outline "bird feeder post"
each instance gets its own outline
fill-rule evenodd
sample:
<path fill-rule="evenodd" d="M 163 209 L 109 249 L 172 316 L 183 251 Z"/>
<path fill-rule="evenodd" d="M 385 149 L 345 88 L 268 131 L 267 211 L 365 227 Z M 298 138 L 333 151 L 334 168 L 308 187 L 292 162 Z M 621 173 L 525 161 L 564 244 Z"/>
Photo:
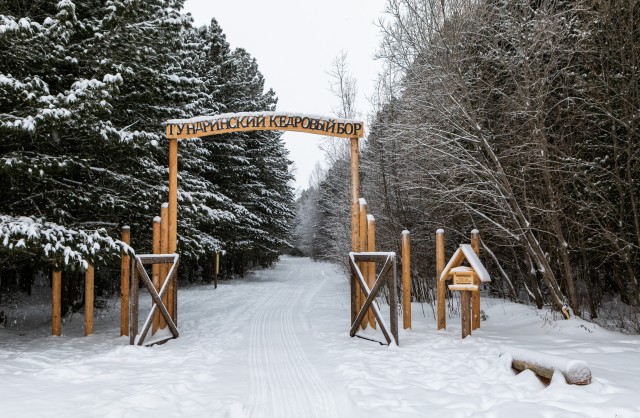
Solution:
<path fill-rule="evenodd" d="M 478 278 L 476 278 L 474 284 L 474 285 L 478 286 L 478 290 L 473 292 L 471 296 L 472 314 L 472 324 L 471 326 L 473 330 L 479 329 L 481 320 L 480 315 L 480 282 Z M 471 245 L 475 253 L 479 256 L 480 239 L 479 232 L 476 228 L 471 231 Z"/>

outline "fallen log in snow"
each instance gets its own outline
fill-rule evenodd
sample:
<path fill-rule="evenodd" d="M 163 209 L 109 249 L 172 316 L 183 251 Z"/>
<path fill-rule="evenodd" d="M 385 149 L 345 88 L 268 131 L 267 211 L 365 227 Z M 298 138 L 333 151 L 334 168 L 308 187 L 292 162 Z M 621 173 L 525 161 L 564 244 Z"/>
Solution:
<path fill-rule="evenodd" d="M 511 348 L 507 350 L 504 350 L 500 357 L 504 359 L 510 363 L 512 368 L 520 371 L 529 370 L 533 371 L 537 375 L 551 380 L 554 373 L 558 372 L 562 374 L 568 384 L 585 385 L 590 384 L 592 379 L 591 372 L 585 361 L 573 360 L 558 356 L 536 352 L 524 349 L 519 349 Z"/>

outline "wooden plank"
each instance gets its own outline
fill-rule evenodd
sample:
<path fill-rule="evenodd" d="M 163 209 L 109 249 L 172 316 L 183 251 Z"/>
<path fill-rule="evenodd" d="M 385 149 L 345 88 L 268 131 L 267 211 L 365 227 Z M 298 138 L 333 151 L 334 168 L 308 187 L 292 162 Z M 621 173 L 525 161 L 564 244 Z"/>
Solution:
<path fill-rule="evenodd" d="M 175 265 L 176 267 L 175 272 L 172 274 L 173 276 L 170 283 L 171 289 L 173 293 L 173 321 L 177 329 L 178 319 L 178 286 L 179 286 L 177 270 L 177 261 Z"/>
<path fill-rule="evenodd" d="M 444 233 L 444 230 L 438 229 L 436 232 L 436 271 L 437 293 L 437 330 L 446 329 L 446 316 L 445 307 L 446 289 L 444 281 L 439 280 L 445 265 Z"/>
<path fill-rule="evenodd" d="M 471 297 L 472 311 L 472 331 L 481 328 L 480 307 L 480 292 L 478 291 L 473 292 Z M 471 231 L 471 245 L 477 257 L 480 255 L 480 239 L 479 232 L 476 228 Z M 480 286 L 480 280 L 476 277 L 472 280 L 476 286 Z"/>
<path fill-rule="evenodd" d="M 283 113 L 279 112 L 249 112 L 243 113 L 225 114 L 207 117 L 167 121 L 165 128 L 166 137 L 170 139 L 186 139 L 237 132 L 260 131 L 272 130 L 301 132 L 326 136 L 348 138 L 364 138 L 364 123 L 360 121 L 348 120 L 312 115 Z"/>
<path fill-rule="evenodd" d="M 472 246 L 468 244 L 461 244 L 459 250 L 463 252 L 465 258 L 469 263 L 471 267 L 475 271 L 482 282 L 491 282 L 490 276 L 488 272 L 478 257 L 474 250 Z"/>
<path fill-rule="evenodd" d="M 85 287 L 84 310 L 84 335 L 87 336 L 93 334 L 94 318 L 94 268 L 90 263 L 85 273 Z"/>
<path fill-rule="evenodd" d="M 169 290 L 171 282 L 176 279 L 177 275 L 178 261 L 172 266 L 168 276 L 159 293 L 156 292 L 152 282 L 146 272 L 142 263 L 138 261 L 136 264 L 136 271 L 139 276 L 149 291 L 150 294 L 155 303 L 152 308 L 143 327 L 143 331 L 138 339 L 137 344 L 141 346 L 152 323 L 152 319 L 155 314 L 158 309 L 167 324 L 175 339 L 179 336 L 178 330 L 169 313 L 162 301 L 162 298 Z"/>
<path fill-rule="evenodd" d="M 142 262 L 143 265 L 160 264 L 174 264 L 177 254 L 173 253 L 168 253 L 166 254 L 143 254 L 137 255 L 138 259 Z"/>
<path fill-rule="evenodd" d="M 137 260 L 135 256 L 131 260 L 131 288 L 130 293 L 131 293 L 129 313 L 130 315 L 129 325 L 129 329 L 130 345 L 135 345 L 135 339 L 138 333 L 138 307 L 139 280 L 137 270 Z"/>
<path fill-rule="evenodd" d="M 214 289 L 217 289 L 218 282 L 219 268 L 220 255 L 219 252 L 216 252 L 215 255 L 215 260 L 214 279 Z"/>
<path fill-rule="evenodd" d="M 54 269 L 52 273 L 52 336 L 61 336 L 61 291 L 62 271 Z"/>
<path fill-rule="evenodd" d="M 471 328 L 470 305 L 470 300 L 471 292 L 467 291 L 460 291 L 461 317 L 462 339 L 466 338 L 467 336 L 471 335 Z"/>
<path fill-rule="evenodd" d="M 375 219 L 373 215 L 367 215 L 367 251 L 375 252 L 376 248 L 376 223 Z M 367 262 L 367 283 L 370 288 L 374 286 L 376 274 L 376 262 Z M 369 325 L 374 329 L 376 329 L 376 322 L 375 317 L 372 310 L 369 310 Z"/>
<path fill-rule="evenodd" d="M 121 318 L 120 335 L 124 336 L 128 335 L 129 329 L 129 309 L 130 267 L 130 258 L 127 252 L 123 251 L 121 255 Z M 123 226 L 121 233 L 121 241 L 130 246 L 130 226 Z"/>
<path fill-rule="evenodd" d="M 438 279 L 440 281 L 444 281 L 452 278 L 452 274 L 451 271 L 452 269 L 461 265 L 465 259 L 465 255 L 461 248 L 458 248 L 454 253 L 452 257 L 446 265 Z"/>
<path fill-rule="evenodd" d="M 448 288 L 452 291 L 464 291 L 473 292 L 478 290 L 478 288 L 476 285 L 468 284 L 453 284 L 448 286 Z"/>
<path fill-rule="evenodd" d="M 396 273 L 397 275 L 396 257 L 392 257 L 392 265 L 391 269 L 392 271 L 390 283 L 388 280 L 390 312 L 391 332 L 394 337 L 396 345 L 399 345 L 398 326 L 397 287 L 397 280 Z"/>
<path fill-rule="evenodd" d="M 352 251 L 358 251 L 359 241 L 359 160 L 359 138 L 350 138 L 350 174 L 351 208 L 351 227 Z M 352 323 L 356 316 L 359 305 L 359 292 L 356 280 L 355 275 L 352 275 L 353 284 L 350 286 L 351 291 L 356 293 L 351 295 L 352 303 L 352 313 L 351 311 Z"/>
<path fill-rule="evenodd" d="M 403 328 L 406 329 L 411 328 L 411 289 L 410 266 L 410 234 L 408 230 L 404 230 L 402 233 L 402 291 L 403 321 Z"/>
<path fill-rule="evenodd" d="M 368 235 L 367 218 L 368 206 L 366 200 L 360 197 L 359 202 L 360 207 L 359 210 L 359 250 L 364 252 L 368 251 L 367 247 L 368 243 Z M 366 315 L 365 319 L 361 324 L 362 329 L 365 329 L 371 321 L 375 319 L 371 318 L 373 315 L 370 309 Z M 362 262 L 364 263 L 359 263 L 359 267 L 365 278 L 365 281 L 368 276 L 368 263 Z M 361 303 L 359 307 L 360 309 L 366 298 L 365 292 L 361 292 L 360 299 Z"/>
<path fill-rule="evenodd" d="M 364 262 L 377 262 L 382 260 L 386 260 L 386 258 L 391 256 L 395 257 L 397 253 L 393 252 L 350 252 L 349 256 L 353 256 L 357 263 Z"/>
<path fill-rule="evenodd" d="M 167 253 L 177 253 L 177 210 L 178 166 L 178 143 L 177 139 L 169 139 L 169 211 L 168 215 L 169 223 L 169 244 Z M 169 305 L 173 306 L 173 299 Z M 170 296 L 174 295 L 171 291 Z"/>
<path fill-rule="evenodd" d="M 385 276 L 388 268 L 385 264 L 383 268 L 385 275 L 379 275 L 373 288 L 370 293 L 366 292 L 368 296 L 351 327 L 350 334 L 351 337 L 355 336 L 356 332 L 365 316 L 367 311 L 370 306 L 373 308 L 374 314 L 380 325 L 380 328 L 388 344 L 392 341 L 381 314 L 376 305 L 372 303 L 385 280 Z M 356 278 L 363 288 L 365 288 L 366 284 L 356 264 L 352 262 L 352 267 L 356 272 Z"/>
<path fill-rule="evenodd" d="M 156 216 L 153 220 L 153 246 L 152 251 L 154 255 L 161 253 L 161 216 Z M 160 276 L 161 272 L 161 268 L 160 264 L 154 263 L 152 266 L 152 280 L 154 285 L 157 290 L 159 290 L 161 285 L 161 281 Z M 160 326 L 160 319 L 159 315 L 154 315 L 153 321 L 152 334 L 156 333 Z"/>
<path fill-rule="evenodd" d="M 160 219 L 161 217 L 160 230 L 160 250 L 159 252 L 164 254 L 169 253 L 169 224 L 170 220 L 169 213 L 169 204 L 164 202 L 161 206 L 161 212 Z M 158 289 L 163 286 L 167 279 L 168 268 L 166 264 L 161 264 L 159 272 L 159 284 Z M 165 329 L 167 325 L 163 318 L 159 315 L 157 315 L 158 329 Z M 169 296 L 165 295 L 163 298 L 163 304 L 168 307 L 169 305 Z"/>
<path fill-rule="evenodd" d="M 381 271 L 377 277 L 373 289 L 369 290 L 365 280 L 361 272 L 358 267 L 353 255 L 350 255 L 350 266 L 352 271 L 356 277 L 357 281 L 368 296 L 352 325 L 350 332 L 350 336 L 355 336 L 356 332 L 368 309 L 372 307 L 375 316 L 382 332 L 388 344 L 392 343 L 392 340 L 381 313 L 378 308 L 373 302 L 381 287 L 384 283 L 389 270 L 393 267 L 393 261 L 396 257 L 387 256 Z"/>

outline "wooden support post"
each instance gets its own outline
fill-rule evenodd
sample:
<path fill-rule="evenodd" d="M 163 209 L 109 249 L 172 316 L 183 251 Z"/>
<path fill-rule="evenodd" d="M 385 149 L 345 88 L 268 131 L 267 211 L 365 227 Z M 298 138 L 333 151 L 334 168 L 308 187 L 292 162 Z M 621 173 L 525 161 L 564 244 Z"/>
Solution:
<path fill-rule="evenodd" d="M 471 328 L 470 305 L 471 293 L 474 292 L 464 290 L 466 291 L 460 291 L 461 309 L 461 324 L 462 332 L 461 330 L 462 339 L 466 338 L 467 336 L 471 335 Z"/>
<path fill-rule="evenodd" d="M 165 254 L 169 253 L 169 243 L 170 237 L 169 224 L 170 220 L 169 211 L 169 203 L 162 203 L 161 209 L 160 238 L 160 253 Z M 162 287 L 166 281 L 168 270 L 167 265 L 163 264 L 159 266 L 160 268 L 160 287 Z M 172 316 L 172 312 L 170 308 L 169 301 L 172 296 L 168 294 L 172 291 L 170 288 L 163 298 L 163 302 Z M 166 321 L 158 315 L 159 328 L 164 330 L 167 326 Z"/>
<path fill-rule="evenodd" d="M 350 162 L 351 196 L 351 220 L 352 242 L 352 251 L 358 251 L 359 243 L 359 203 L 358 201 L 360 192 L 359 179 L 359 139 L 356 137 L 350 139 Z M 352 310 L 351 308 L 352 323 L 354 322 L 358 311 L 359 301 L 359 287 L 356 283 L 355 274 L 351 276 L 352 303 Z"/>
<path fill-rule="evenodd" d="M 120 335 L 125 336 L 129 335 L 129 304 L 130 270 L 130 257 L 127 252 L 123 251 L 121 255 L 121 324 Z M 130 246 L 130 226 L 122 226 L 121 241 Z"/>
<path fill-rule="evenodd" d="M 221 253 L 217 252 L 215 254 L 215 261 L 214 280 L 214 289 L 217 289 L 218 282 L 219 268 L 220 254 Z"/>
<path fill-rule="evenodd" d="M 397 295 L 397 271 L 396 258 L 394 255 L 392 262 L 392 268 L 391 283 L 389 283 L 389 297 L 390 319 L 391 325 L 390 323 L 391 332 L 395 339 L 396 344 L 399 345 L 398 328 L 398 318 Z"/>
<path fill-rule="evenodd" d="M 367 225 L 367 201 L 363 198 L 359 199 L 360 210 L 359 219 L 359 251 L 366 252 L 368 243 L 367 234 L 368 230 Z M 360 265 L 360 269 L 364 277 L 368 277 L 368 263 L 362 262 Z M 364 321 L 361 322 L 362 329 L 365 329 L 371 320 L 370 316 L 371 312 L 368 311 Z M 357 308 L 361 309 L 363 304 L 366 299 L 365 293 L 361 290 L 360 295 L 361 304 Z"/>
<path fill-rule="evenodd" d="M 472 293 L 472 329 L 475 330 L 480 328 L 481 319 L 480 316 L 480 280 L 476 277 L 474 281 L 474 285 L 478 286 L 478 290 L 473 292 Z M 471 231 L 471 245 L 477 255 L 479 256 L 480 240 L 479 232 L 476 228 Z"/>
<path fill-rule="evenodd" d="M 60 270 L 54 270 L 52 273 L 52 336 L 61 336 L 61 288 L 62 274 Z"/>
<path fill-rule="evenodd" d="M 136 260 L 134 257 L 131 261 L 131 289 L 130 308 L 129 310 L 131 318 L 129 322 L 129 331 L 130 345 L 135 345 L 135 339 L 138 334 L 138 327 L 139 305 L 139 275 L 136 266 Z"/>
<path fill-rule="evenodd" d="M 169 213 L 168 211 L 169 221 L 168 227 L 169 240 L 168 253 L 177 253 L 177 206 L 178 202 L 177 198 L 178 180 L 178 139 L 169 139 Z M 174 295 L 177 295 L 174 291 L 173 286 L 177 285 L 178 280 L 178 276 L 176 272 L 176 277 L 168 293 L 170 301 L 168 308 L 170 315 L 174 317 L 173 307 L 177 304 L 177 300 L 174 300 Z"/>
<path fill-rule="evenodd" d="M 446 286 L 445 281 L 441 281 L 440 278 L 445 266 L 444 232 L 443 228 L 436 231 L 436 270 L 437 292 L 437 330 L 446 329 L 445 299 L 446 295 Z"/>
<path fill-rule="evenodd" d="M 373 215 L 367 215 L 367 251 L 372 252 L 376 252 L 376 223 L 375 219 Z M 376 265 L 375 261 L 367 263 L 367 283 L 370 289 L 374 286 L 375 282 L 376 274 Z M 376 321 L 375 316 L 371 308 L 369 311 L 369 325 L 374 329 L 376 329 Z"/>
<path fill-rule="evenodd" d="M 411 289 L 410 266 L 410 234 L 408 230 L 404 230 L 402 233 L 402 277 L 403 297 L 402 301 L 403 305 L 403 328 L 407 329 L 412 327 L 411 312 Z"/>
<path fill-rule="evenodd" d="M 153 254 L 161 254 L 161 216 L 156 216 L 153 220 L 153 242 L 152 249 Z M 159 291 L 161 284 L 161 271 L 163 266 L 159 264 L 152 264 L 152 280 L 153 284 L 157 291 Z M 160 324 L 160 315 L 156 314 L 153 319 L 152 326 L 152 336 L 156 333 L 159 328 Z M 152 301 L 152 306 L 154 303 Z"/>
<path fill-rule="evenodd" d="M 84 318 L 84 335 L 87 336 L 93 334 L 94 314 L 94 268 L 90 263 L 85 273 L 85 283 Z"/>

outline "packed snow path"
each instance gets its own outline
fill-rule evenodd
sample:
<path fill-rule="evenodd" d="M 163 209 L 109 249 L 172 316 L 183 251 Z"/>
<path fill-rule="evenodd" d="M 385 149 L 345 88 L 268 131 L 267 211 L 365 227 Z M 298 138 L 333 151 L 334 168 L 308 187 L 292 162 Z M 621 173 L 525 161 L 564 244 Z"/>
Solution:
<path fill-rule="evenodd" d="M 151 348 L 128 346 L 128 338 L 117 337 L 119 326 L 117 303 L 96 322 L 96 336 L 82 337 L 82 313 L 66 319 L 62 337 L 49 337 L 47 298 L 41 308 L 42 326 L 0 330 L 0 417 L 42 416 L 59 417 L 349 417 L 640 417 L 637 394 L 640 389 L 640 338 L 605 331 L 580 319 L 553 322 L 549 312 L 495 300 L 483 300 L 482 308 L 490 317 L 474 335 L 461 342 L 459 318 L 449 318 L 447 332 L 436 332 L 431 307 L 413 304 L 414 330 L 400 332 L 401 347 L 389 347 L 349 336 L 349 287 L 344 274 L 332 265 L 285 257 L 275 268 L 254 272 L 245 279 L 222 283 L 215 291 L 211 285 L 180 289 L 179 339 Z M 554 379 L 547 388 L 529 371 L 516 376 L 498 357 L 504 346 L 518 347 L 588 361 L 595 382 L 583 387 L 565 385 L 562 379 Z M 141 305 L 150 298 L 142 293 Z M 382 339 L 381 335 L 369 333 L 370 337 Z"/>

